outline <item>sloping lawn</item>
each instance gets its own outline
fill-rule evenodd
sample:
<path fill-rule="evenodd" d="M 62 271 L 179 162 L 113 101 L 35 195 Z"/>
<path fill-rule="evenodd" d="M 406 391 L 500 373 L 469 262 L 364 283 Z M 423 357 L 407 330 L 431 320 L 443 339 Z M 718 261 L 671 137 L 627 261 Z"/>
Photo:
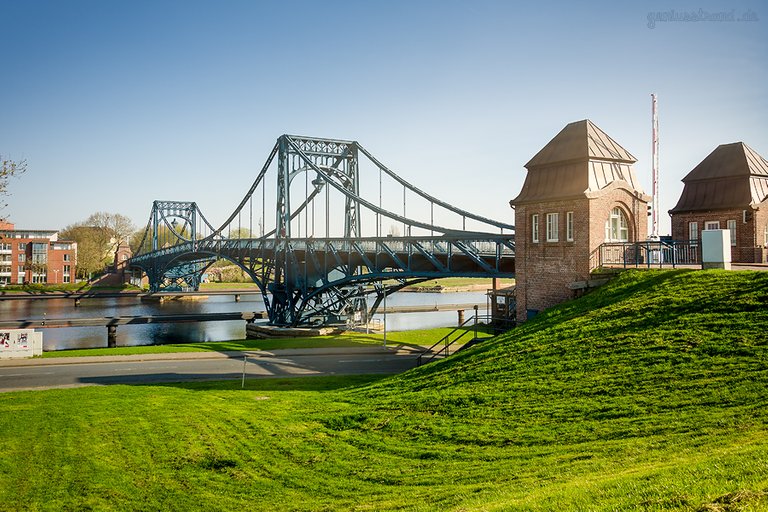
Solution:
<path fill-rule="evenodd" d="M 630 271 L 590 295 L 548 311 L 510 333 L 445 360 L 392 377 L 372 376 L 250 380 L 242 391 L 239 382 L 181 384 L 172 386 L 117 386 L 0 394 L 0 475 L 0 510 L 627 510 L 754 511 L 768 508 L 768 272 Z"/>

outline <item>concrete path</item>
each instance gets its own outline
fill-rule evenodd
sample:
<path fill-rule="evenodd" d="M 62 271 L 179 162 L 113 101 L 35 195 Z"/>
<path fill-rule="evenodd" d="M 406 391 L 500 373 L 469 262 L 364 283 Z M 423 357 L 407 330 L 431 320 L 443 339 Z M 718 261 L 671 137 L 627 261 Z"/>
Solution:
<path fill-rule="evenodd" d="M 191 352 L 118 356 L 72 357 L 6 360 L 0 362 L 0 392 L 114 384 L 145 384 L 208 380 L 242 379 L 245 372 L 245 378 L 286 377 L 328 375 L 375 374 L 399 373 L 415 366 L 419 351 L 411 347 L 399 345 L 388 347 L 368 347 L 293 349 L 266 351 L 220 352 Z"/>

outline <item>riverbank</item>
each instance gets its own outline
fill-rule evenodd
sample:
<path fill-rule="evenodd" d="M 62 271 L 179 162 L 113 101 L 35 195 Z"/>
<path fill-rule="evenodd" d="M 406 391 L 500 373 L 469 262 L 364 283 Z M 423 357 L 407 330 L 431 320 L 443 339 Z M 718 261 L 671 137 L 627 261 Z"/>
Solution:
<path fill-rule="evenodd" d="M 768 510 L 766 372 L 768 314 L 765 307 L 768 274 L 745 272 L 630 271 L 586 296 L 548 310 L 513 331 L 448 359 L 393 376 L 280 378 L 279 364 L 265 366 L 276 378 L 240 379 L 242 362 L 227 381 L 133 385 L 108 385 L 0 394 L 0 430 L 11 433 L 0 440 L 0 466 L 7 481 L 24 484 L 0 486 L 0 510 L 89 508 L 124 510 L 237 510 L 257 506 L 266 510 L 596 510 Z M 168 373 L 183 372 L 169 364 Z"/>
<path fill-rule="evenodd" d="M 126 346 L 109 348 L 75 349 L 44 352 L 41 358 L 46 359 L 80 357 L 101 357 L 155 355 L 162 354 L 206 352 L 242 352 L 296 349 L 316 349 L 382 347 L 385 341 L 383 333 L 368 333 L 351 331 L 345 333 L 323 336 L 300 338 L 274 339 L 250 339 L 208 342 L 155 345 Z M 456 329 L 449 327 L 440 328 L 387 332 L 386 346 L 410 347 L 417 350 L 430 346 Z M 453 339 L 472 329 L 472 327 L 456 330 Z"/>

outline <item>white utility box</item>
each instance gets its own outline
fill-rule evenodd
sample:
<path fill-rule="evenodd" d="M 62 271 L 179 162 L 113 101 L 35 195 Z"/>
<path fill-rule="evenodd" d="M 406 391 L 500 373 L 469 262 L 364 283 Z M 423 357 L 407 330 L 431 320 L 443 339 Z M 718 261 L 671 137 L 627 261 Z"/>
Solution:
<path fill-rule="evenodd" d="M 11 329 L 9 330 L 0 330 L 0 359 L 20 358 L 38 356 L 42 355 L 43 349 L 43 337 L 42 332 L 36 332 L 32 329 Z"/>
<path fill-rule="evenodd" d="M 702 269 L 711 269 L 713 268 L 731 270 L 731 251 L 730 230 L 702 230 Z"/>

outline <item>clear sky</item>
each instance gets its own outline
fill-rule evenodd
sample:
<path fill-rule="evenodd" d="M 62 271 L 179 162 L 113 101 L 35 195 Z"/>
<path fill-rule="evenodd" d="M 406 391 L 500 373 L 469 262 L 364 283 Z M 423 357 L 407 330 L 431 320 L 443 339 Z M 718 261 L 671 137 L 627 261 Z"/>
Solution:
<path fill-rule="evenodd" d="M 589 118 L 637 158 L 635 169 L 647 193 L 651 191 L 651 92 L 659 97 L 662 234 L 669 233 L 668 211 L 682 192 L 681 179 L 719 144 L 743 141 L 768 159 L 768 6 L 763 2 L 690 1 L 578 3 L 490 1 L 162 1 L 0 0 L 0 63 L 0 155 L 28 161 L 28 173 L 11 182 L 7 208 L 0 213 L 22 229 L 60 229 L 99 210 L 128 215 L 138 226 L 146 223 L 153 199 L 196 201 L 214 225 L 223 221 L 239 202 L 263 164 L 277 137 L 284 133 L 357 140 L 384 163 L 418 187 L 452 204 L 503 221 L 514 222 L 508 201 L 517 195 L 525 178 L 524 164 L 569 122 Z"/>

